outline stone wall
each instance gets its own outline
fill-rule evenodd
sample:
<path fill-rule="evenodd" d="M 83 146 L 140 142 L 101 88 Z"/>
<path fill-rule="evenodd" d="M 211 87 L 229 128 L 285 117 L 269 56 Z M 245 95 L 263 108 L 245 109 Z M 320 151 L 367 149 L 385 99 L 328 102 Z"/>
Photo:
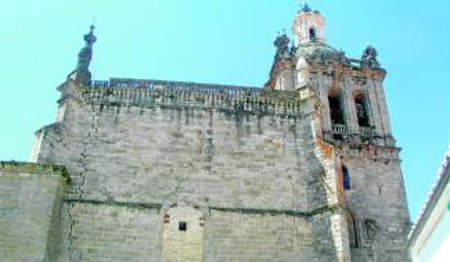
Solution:
<path fill-rule="evenodd" d="M 156 206 L 148 206 L 130 203 L 126 203 L 91 201 L 66 201 L 62 209 L 63 218 L 61 223 L 58 228 L 61 235 L 61 241 L 57 249 L 58 255 L 56 261 L 161 261 L 161 252 L 162 248 L 161 233 L 161 224 L 160 207 Z"/>
<path fill-rule="evenodd" d="M 212 210 L 209 215 L 208 222 L 205 229 L 205 252 L 204 261 L 311 261 L 317 254 L 313 246 L 311 227 L 308 219 L 303 217 L 294 216 L 286 214 L 250 213 L 228 212 Z"/>
<path fill-rule="evenodd" d="M 66 146 L 74 156 L 63 156 L 60 151 L 55 151 L 55 164 L 72 157 L 77 162 L 66 162 L 73 177 L 74 182 L 71 187 L 72 198 L 82 194 L 84 199 L 112 199 L 123 202 L 161 203 L 170 200 L 175 203 L 181 200 L 223 207 L 236 207 L 301 210 L 306 211 L 320 207 L 327 203 L 319 197 L 324 188 L 320 177 L 324 172 L 314 153 L 314 145 L 307 142 L 312 140 L 308 124 L 287 119 L 261 118 L 254 116 L 238 116 L 204 111 L 192 112 L 156 109 L 147 111 L 142 116 L 137 108 L 123 109 L 129 111 L 117 114 L 114 108 L 106 109 L 101 113 L 94 107 L 94 127 L 80 124 L 86 118 L 91 112 L 83 112 L 74 116 L 81 122 L 68 140 L 76 140 Z M 48 132 L 48 137 L 53 136 L 52 132 Z"/>
<path fill-rule="evenodd" d="M 49 166 L 7 162 L 0 162 L 0 255 L 2 261 L 54 261 L 56 250 L 56 245 L 59 239 L 59 233 L 53 227 L 60 218 L 60 208 L 62 204 L 63 193 L 65 189 L 67 174 L 64 168 L 56 166 Z"/>
<path fill-rule="evenodd" d="M 350 209 L 354 213 L 356 220 L 356 229 L 358 236 L 358 248 L 352 248 L 352 257 L 361 257 L 361 260 L 356 261 L 368 260 L 373 261 L 409 261 L 405 252 L 406 239 L 410 229 L 410 221 L 401 169 L 397 151 L 393 150 L 393 156 L 386 158 L 381 155 L 388 149 L 384 149 L 376 154 L 373 152 L 363 152 L 359 153 L 353 152 L 343 158 L 343 162 L 348 169 L 351 179 L 351 190 L 346 191 L 348 204 Z M 371 232 L 371 228 L 376 230 Z"/>
<path fill-rule="evenodd" d="M 341 224 L 333 224 L 332 216 L 343 222 L 344 217 L 338 210 L 339 200 L 336 193 L 335 164 L 332 149 L 316 144 L 317 112 L 314 98 L 305 90 L 301 93 L 259 91 L 233 88 L 220 91 L 203 87 L 189 91 L 181 87 L 162 89 L 152 87 L 147 89 L 105 88 L 80 89 L 69 82 L 62 86 L 63 97 L 57 122 L 38 131 L 39 151 L 36 158 L 38 162 L 55 163 L 67 166 L 71 179 L 65 198 L 60 228 L 62 239 L 58 252 L 61 261 L 71 258 L 75 261 L 125 260 L 130 257 L 169 261 L 220 261 L 234 258 L 240 260 L 254 259 L 303 261 L 323 257 L 344 261 L 346 248 Z M 236 249 L 229 241 L 247 238 L 255 243 Z M 334 245 L 321 247 L 328 252 L 326 256 L 321 256 L 320 245 L 312 246 L 312 242 L 326 244 L 328 240 Z M 180 232 L 179 222 L 187 222 L 187 232 Z M 223 245 L 235 250 L 231 257 L 222 249 Z M 324 224 L 312 218 L 326 213 Z M 131 236 L 133 241 L 123 242 L 119 235 Z M 132 215 L 141 217 L 139 224 L 129 219 Z"/>
<path fill-rule="evenodd" d="M 305 111 L 285 116 L 258 114 L 253 111 L 241 111 L 227 112 L 194 108 L 139 107 L 110 104 L 96 104 L 68 102 L 64 121 L 44 129 L 45 133 L 38 159 L 41 162 L 62 164 L 67 166 L 72 179 L 69 198 L 79 199 L 112 200 L 122 202 L 157 203 L 174 203 L 185 201 L 209 206 L 310 211 L 328 204 L 324 184 L 325 170 L 315 152 L 314 131 L 311 122 L 314 115 Z"/>
<path fill-rule="evenodd" d="M 202 261 L 203 257 L 203 244 L 205 220 L 202 211 L 193 207 L 183 206 L 175 206 L 165 212 L 164 216 L 163 237 L 164 248 L 163 249 L 163 261 Z"/>

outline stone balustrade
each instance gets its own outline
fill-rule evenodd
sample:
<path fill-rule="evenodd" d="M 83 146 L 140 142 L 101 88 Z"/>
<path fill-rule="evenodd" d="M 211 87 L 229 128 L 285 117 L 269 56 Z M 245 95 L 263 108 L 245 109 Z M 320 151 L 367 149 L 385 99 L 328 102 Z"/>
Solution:
<path fill-rule="evenodd" d="M 375 131 L 373 128 L 369 127 L 363 127 L 355 128 L 357 129 L 344 125 L 338 124 L 334 124 L 332 127 L 332 131 L 334 134 L 347 135 L 354 134 L 358 134 L 365 137 L 370 137 L 374 135 L 375 135 Z"/>
<path fill-rule="evenodd" d="M 299 92 L 294 92 L 271 90 L 259 88 L 252 88 L 233 86 L 216 85 L 149 80 L 117 79 L 113 78 L 108 81 L 94 81 L 92 86 L 87 88 L 83 88 L 82 93 L 83 100 L 95 104 L 99 104 L 115 106 L 125 106 L 154 107 L 159 106 L 173 108 L 181 108 L 216 109 L 226 111 L 254 113 L 255 114 L 271 114 L 291 116 L 300 116 L 314 111 L 313 103 L 306 102 L 314 94 L 306 89 Z"/>
<path fill-rule="evenodd" d="M 348 131 L 348 127 L 345 125 L 336 124 L 332 126 L 332 129 L 333 133 L 338 134 L 346 134 L 350 133 Z"/>
<path fill-rule="evenodd" d="M 369 127 L 360 127 L 359 130 L 359 134 L 363 136 L 373 136 L 374 134 L 374 129 Z"/>

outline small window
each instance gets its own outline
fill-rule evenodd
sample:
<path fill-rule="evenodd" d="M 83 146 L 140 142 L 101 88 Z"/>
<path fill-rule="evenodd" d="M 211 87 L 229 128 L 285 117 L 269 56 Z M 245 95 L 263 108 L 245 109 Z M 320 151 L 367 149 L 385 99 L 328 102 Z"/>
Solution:
<path fill-rule="evenodd" d="M 179 228 L 178 226 L 179 231 L 187 231 L 187 222 L 179 222 Z"/>
<path fill-rule="evenodd" d="M 351 184 L 350 177 L 347 167 L 343 166 L 342 167 L 343 182 L 343 186 L 344 190 L 350 190 L 351 188 Z"/>

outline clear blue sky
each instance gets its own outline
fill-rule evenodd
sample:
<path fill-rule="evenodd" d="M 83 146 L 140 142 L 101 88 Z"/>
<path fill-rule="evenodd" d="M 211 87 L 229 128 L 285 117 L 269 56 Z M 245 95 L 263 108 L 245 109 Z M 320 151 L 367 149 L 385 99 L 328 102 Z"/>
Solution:
<path fill-rule="evenodd" d="M 82 39 L 95 15 L 98 41 L 95 47 L 92 68 L 95 79 L 118 77 L 174 80 L 260 86 L 267 80 L 274 52 L 272 43 L 277 31 L 286 28 L 290 33 L 292 18 L 298 6 L 297 0 L 131 0 L 127 1 L 95 0 L 16 0 L 3 3 L 0 17 L 1 91 L 0 117 L 2 124 L 0 131 L 0 160 L 27 160 L 34 137 L 34 130 L 53 122 L 59 93 L 55 89 L 75 66 L 77 54 L 83 43 Z M 372 43 L 379 51 L 381 63 L 389 72 L 385 85 L 391 118 L 398 144 L 402 149 L 403 166 L 412 218 L 414 219 L 432 185 L 450 139 L 450 2 L 442 0 L 425 1 L 387 0 L 370 1 L 350 0 L 340 1 L 310 0 L 310 5 L 321 10 L 327 20 L 327 37 L 328 43 L 354 57 L 359 57 L 367 43 Z"/>

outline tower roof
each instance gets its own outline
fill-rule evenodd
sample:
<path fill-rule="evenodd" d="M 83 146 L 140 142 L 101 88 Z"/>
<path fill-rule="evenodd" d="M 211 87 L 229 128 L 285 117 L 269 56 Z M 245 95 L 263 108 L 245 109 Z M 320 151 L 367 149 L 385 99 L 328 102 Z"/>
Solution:
<path fill-rule="evenodd" d="M 309 5 L 305 2 L 303 6 L 301 11 L 304 12 L 311 12 L 312 10 Z"/>
<path fill-rule="evenodd" d="M 306 1 L 303 1 L 302 7 L 300 11 L 298 12 L 301 13 L 310 13 L 321 14 L 320 11 L 316 10 L 313 10 L 310 6 Z"/>

